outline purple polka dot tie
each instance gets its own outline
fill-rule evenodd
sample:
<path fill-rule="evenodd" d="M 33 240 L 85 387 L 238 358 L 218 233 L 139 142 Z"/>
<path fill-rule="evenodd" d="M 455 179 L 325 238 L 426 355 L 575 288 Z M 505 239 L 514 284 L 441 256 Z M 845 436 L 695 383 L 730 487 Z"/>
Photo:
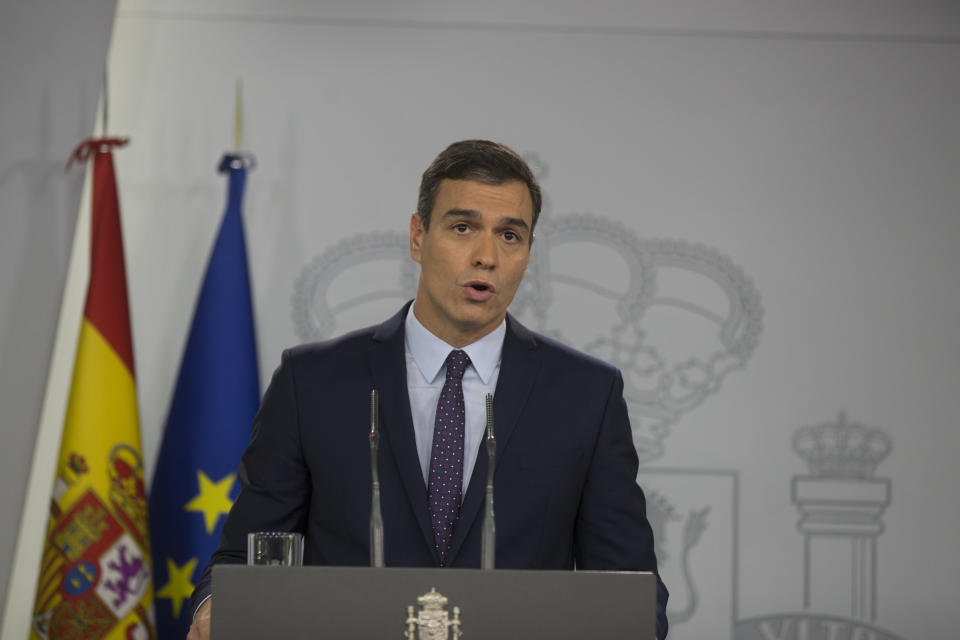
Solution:
<path fill-rule="evenodd" d="M 465 371 L 470 362 L 468 355 L 462 350 L 453 350 L 446 359 L 446 378 L 437 407 L 428 479 L 428 502 L 436 547 L 440 556 L 441 566 L 444 565 L 451 540 L 454 526 L 459 516 L 464 454 L 465 413 L 462 380 Z"/>

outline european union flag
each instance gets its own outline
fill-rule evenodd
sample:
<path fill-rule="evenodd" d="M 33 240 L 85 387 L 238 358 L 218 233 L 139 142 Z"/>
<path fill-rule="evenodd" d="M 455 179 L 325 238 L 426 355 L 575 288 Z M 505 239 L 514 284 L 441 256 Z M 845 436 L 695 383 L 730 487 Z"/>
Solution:
<path fill-rule="evenodd" d="M 260 391 L 250 283 L 241 208 L 248 161 L 241 155 L 226 154 L 219 165 L 219 172 L 229 174 L 228 201 L 199 295 L 165 429 L 149 499 L 155 582 L 155 604 L 158 634 L 161 640 L 185 639 L 192 617 L 188 601 L 194 586 L 217 545 L 223 521 L 239 491 L 236 473 L 242 454 L 250 438 L 251 424 L 259 405 Z"/>

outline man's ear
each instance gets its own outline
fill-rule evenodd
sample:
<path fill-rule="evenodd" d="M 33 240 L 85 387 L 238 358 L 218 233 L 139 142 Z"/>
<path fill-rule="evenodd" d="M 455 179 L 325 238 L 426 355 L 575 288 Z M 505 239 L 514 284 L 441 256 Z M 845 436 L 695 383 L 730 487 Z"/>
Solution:
<path fill-rule="evenodd" d="M 423 226 L 423 222 L 419 213 L 415 212 L 411 215 L 410 224 L 410 255 L 415 262 L 421 263 L 421 250 L 422 236 L 426 231 Z"/>

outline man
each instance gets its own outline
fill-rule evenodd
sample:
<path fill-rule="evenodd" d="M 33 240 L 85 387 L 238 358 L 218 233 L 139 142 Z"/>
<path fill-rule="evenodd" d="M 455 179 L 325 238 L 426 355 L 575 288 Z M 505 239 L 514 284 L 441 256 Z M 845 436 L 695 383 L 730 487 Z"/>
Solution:
<path fill-rule="evenodd" d="M 441 153 L 423 175 L 417 211 L 410 219 L 410 253 L 421 269 L 416 299 L 385 323 L 323 343 L 304 345 L 285 352 L 253 424 L 253 437 L 238 470 L 243 489 L 229 515 L 211 563 L 244 562 L 247 531 L 301 531 L 306 535 L 305 561 L 312 564 L 369 565 L 369 453 L 364 408 L 374 387 L 380 393 L 382 438 L 379 462 L 387 566 L 479 567 L 487 455 L 482 447 L 485 393 L 494 393 L 497 457 L 497 568 L 628 570 L 657 570 L 651 529 L 646 517 L 644 496 L 636 481 L 638 459 L 633 445 L 619 370 L 528 330 L 506 313 L 527 267 L 541 205 L 540 188 L 525 162 L 506 146 L 483 140 L 456 142 Z M 205 639 L 209 636 L 210 566 L 197 584 L 192 605 L 196 612 L 189 639 Z M 665 637 L 667 590 L 658 582 L 657 637 Z"/>

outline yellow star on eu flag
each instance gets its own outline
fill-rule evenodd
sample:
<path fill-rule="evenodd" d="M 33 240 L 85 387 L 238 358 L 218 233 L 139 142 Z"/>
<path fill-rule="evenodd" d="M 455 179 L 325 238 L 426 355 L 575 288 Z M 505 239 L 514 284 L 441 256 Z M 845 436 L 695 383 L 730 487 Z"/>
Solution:
<path fill-rule="evenodd" d="M 156 592 L 156 597 L 170 599 L 173 610 L 173 617 L 177 620 L 180 616 L 180 611 L 184 600 L 190 598 L 194 588 L 191 579 L 198 562 L 197 558 L 192 558 L 179 568 L 172 559 L 167 558 L 168 582 Z"/>
<path fill-rule="evenodd" d="M 234 484 L 235 474 L 229 474 L 218 482 L 214 482 L 201 470 L 197 472 L 199 488 L 199 493 L 183 507 L 188 511 L 194 511 L 203 513 L 206 531 L 209 535 L 213 533 L 220 516 L 228 513 L 232 505 L 232 501 L 229 496 Z"/>

